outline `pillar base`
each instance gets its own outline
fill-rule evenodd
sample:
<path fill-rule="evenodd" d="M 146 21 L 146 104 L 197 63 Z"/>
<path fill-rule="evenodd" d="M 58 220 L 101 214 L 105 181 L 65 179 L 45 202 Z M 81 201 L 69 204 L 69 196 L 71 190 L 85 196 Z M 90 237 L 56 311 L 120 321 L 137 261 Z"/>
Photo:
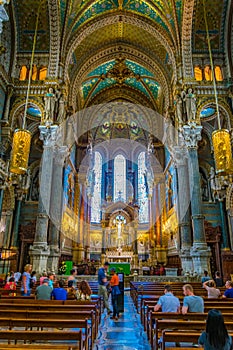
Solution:
<path fill-rule="evenodd" d="M 50 250 L 47 244 L 47 242 L 34 242 L 33 246 L 30 247 L 29 254 L 31 258 L 32 262 L 32 270 L 34 270 L 38 273 L 40 274 L 44 271 L 47 271 L 47 264 L 48 258 L 50 254 Z"/>
<path fill-rule="evenodd" d="M 195 272 L 200 275 L 203 275 L 203 271 L 205 270 L 210 271 L 210 256 L 211 254 L 210 249 L 211 248 L 207 247 L 206 243 L 194 243 L 191 249 L 190 250 L 190 254 L 192 257 L 193 262 L 193 266 L 194 272 Z"/>
<path fill-rule="evenodd" d="M 84 259 L 84 248 L 80 245 L 78 244 L 75 248 L 74 246 L 72 253 L 73 251 L 73 261 L 78 264 L 80 264 Z"/>
<path fill-rule="evenodd" d="M 52 272 L 58 273 L 58 265 L 60 254 L 60 250 L 58 246 L 56 246 L 50 245 L 50 256 L 48 258 L 47 265 L 47 269 Z"/>
<path fill-rule="evenodd" d="M 188 248 L 183 248 L 180 250 L 180 254 L 179 254 L 181 262 L 182 269 L 184 274 L 189 273 L 193 271 L 193 263 L 192 256 L 190 254 L 190 247 L 186 247 Z"/>

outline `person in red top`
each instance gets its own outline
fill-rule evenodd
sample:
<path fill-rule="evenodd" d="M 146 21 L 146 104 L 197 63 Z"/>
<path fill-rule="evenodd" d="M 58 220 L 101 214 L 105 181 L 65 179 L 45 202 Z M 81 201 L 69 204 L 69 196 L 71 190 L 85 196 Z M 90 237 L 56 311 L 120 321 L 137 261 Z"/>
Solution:
<path fill-rule="evenodd" d="M 5 290 L 9 290 L 16 291 L 16 285 L 14 277 L 11 277 L 7 283 L 5 284 L 4 288 Z M 6 295 L 12 296 L 16 296 L 16 293 L 10 293 Z"/>
<path fill-rule="evenodd" d="M 116 275 L 116 270 L 115 268 L 111 268 L 110 271 L 111 278 L 110 282 L 111 290 L 112 301 L 113 311 L 113 315 L 111 318 L 117 321 L 119 317 L 118 304 L 118 296 L 120 295 L 119 282 L 119 278 L 117 274 Z"/>

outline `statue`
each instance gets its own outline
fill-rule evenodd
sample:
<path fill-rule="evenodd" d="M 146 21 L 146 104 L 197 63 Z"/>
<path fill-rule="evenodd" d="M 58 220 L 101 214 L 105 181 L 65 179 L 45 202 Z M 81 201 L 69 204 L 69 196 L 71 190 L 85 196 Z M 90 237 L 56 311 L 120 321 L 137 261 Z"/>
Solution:
<path fill-rule="evenodd" d="M 193 121 L 195 120 L 196 112 L 196 99 L 194 94 L 192 88 L 189 88 L 187 94 L 183 94 L 184 98 L 185 105 L 186 109 L 187 117 L 188 122 Z"/>
<path fill-rule="evenodd" d="M 182 98 L 178 93 L 175 97 L 175 99 L 174 103 L 176 107 L 176 116 L 177 118 L 179 123 L 183 123 L 183 102 Z"/>
<path fill-rule="evenodd" d="M 55 110 L 56 97 L 53 91 L 53 89 L 54 88 L 50 87 L 48 92 L 46 93 L 44 97 L 45 105 L 45 116 L 44 118 L 45 122 L 53 122 L 54 118 Z"/>
<path fill-rule="evenodd" d="M 66 102 L 65 99 L 64 94 L 61 94 L 60 98 L 58 100 L 58 109 L 57 120 L 58 122 L 62 122 L 64 120 L 65 116 L 65 111 L 66 113 L 65 106 Z"/>
<path fill-rule="evenodd" d="M 218 187 L 216 181 L 215 176 L 215 172 L 214 167 L 211 167 L 210 170 L 209 176 L 209 180 L 211 192 L 212 195 L 211 196 L 212 201 L 215 202 L 215 201 L 217 194 Z"/>

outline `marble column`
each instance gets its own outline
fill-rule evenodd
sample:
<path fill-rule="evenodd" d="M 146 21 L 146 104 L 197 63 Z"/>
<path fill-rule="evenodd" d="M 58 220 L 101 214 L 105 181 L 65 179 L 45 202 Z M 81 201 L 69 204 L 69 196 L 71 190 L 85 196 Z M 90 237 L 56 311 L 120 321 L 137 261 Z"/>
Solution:
<path fill-rule="evenodd" d="M 2 209 L 3 202 L 4 192 L 5 186 L 1 186 L 0 189 L 0 219 L 1 221 Z"/>
<path fill-rule="evenodd" d="M 219 203 L 221 219 L 222 233 L 222 248 L 227 250 L 228 248 L 229 250 L 229 240 L 227 227 L 226 218 L 226 212 L 225 208 L 226 208 L 224 201 L 224 198 L 220 199 L 222 200 L 219 199 Z"/>
<path fill-rule="evenodd" d="M 91 215 L 91 204 L 92 196 L 89 195 L 88 197 L 87 210 L 87 214 L 86 231 L 86 239 L 85 250 L 86 248 L 85 258 L 88 260 L 90 260 L 90 235 Z"/>
<path fill-rule="evenodd" d="M 193 271 L 193 262 L 190 253 L 192 242 L 191 226 L 190 209 L 190 198 L 189 187 L 188 166 L 188 150 L 184 147 L 174 146 L 173 158 L 174 162 L 177 169 L 178 187 L 178 197 L 177 201 L 178 205 L 178 213 L 179 231 L 181 244 L 179 257 L 180 256 L 183 273 Z"/>
<path fill-rule="evenodd" d="M 230 236 L 229 234 L 230 238 L 230 249 L 233 250 L 233 208 L 229 208 L 227 211 L 228 223 L 229 230 Z"/>
<path fill-rule="evenodd" d="M 50 250 L 47 241 L 48 227 L 50 207 L 51 191 L 52 184 L 53 164 L 53 154 L 58 134 L 58 125 L 53 125 L 49 127 L 43 126 L 39 126 L 40 134 L 40 139 L 43 140 L 44 145 L 44 149 L 41 163 L 40 186 L 40 191 L 39 198 L 37 219 L 36 224 L 36 231 L 33 245 L 30 248 L 29 252 L 32 262 L 33 270 L 37 270 L 37 273 L 41 273 L 45 270 L 47 270 L 47 264 L 48 258 L 50 254 Z"/>
<path fill-rule="evenodd" d="M 19 225 L 20 216 L 21 208 L 22 204 L 23 196 L 20 192 L 16 201 L 14 216 L 13 229 L 11 240 L 11 247 L 9 247 L 13 250 L 17 250 L 18 241 Z"/>
<path fill-rule="evenodd" d="M 80 263 L 84 258 L 84 248 L 83 248 L 85 229 L 85 217 L 84 219 L 85 213 L 85 194 L 86 194 L 84 181 L 82 181 L 82 177 L 80 175 L 79 179 L 81 186 L 81 198 L 80 205 L 79 224 L 79 235 L 78 240 L 79 254 L 78 263 Z"/>
<path fill-rule="evenodd" d="M 9 249 L 10 245 L 11 233 L 12 228 L 13 214 L 13 210 L 8 210 L 5 214 L 6 217 L 5 226 L 6 224 L 5 229 L 3 244 L 3 248 L 5 249 Z"/>
<path fill-rule="evenodd" d="M 53 168 L 52 181 L 51 193 L 50 212 L 50 255 L 47 262 L 47 269 L 50 271 L 55 271 L 57 274 L 58 266 L 58 261 L 60 256 L 59 239 L 59 235 L 61 226 L 62 212 L 63 185 L 63 168 L 65 159 L 68 155 L 69 151 L 67 146 L 62 146 L 54 148 Z"/>
<path fill-rule="evenodd" d="M 192 218 L 193 238 L 193 245 L 190 251 L 193 260 L 193 264 L 194 272 L 199 274 L 203 274 L 203 270 L 210 270 L 209 266 L 210 250 L 207 246 L 205 239 L 204 218 L 201 207 L 201 200 L 200 179 L 198 157 L 198 141 L 202 138 L 201 136 L 202 126 L 198 125 L 194 122 L 190 122 L 188 125 L 184 125 L 182 129 L 184 140 L 184 142 L 188 149 L 188 158 L 189 178 L 189 182 L 191 205 Z"/>

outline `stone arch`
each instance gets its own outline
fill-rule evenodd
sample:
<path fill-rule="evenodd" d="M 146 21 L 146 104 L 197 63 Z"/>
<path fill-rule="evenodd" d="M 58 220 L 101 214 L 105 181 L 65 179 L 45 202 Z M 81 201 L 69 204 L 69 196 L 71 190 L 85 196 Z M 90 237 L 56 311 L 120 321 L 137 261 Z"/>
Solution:
<path fill-rule="evenodd" d="M 182 52 L 183 68 L 183 72 L 184 78 L 192 78 L 194 74 L 193 70 L 192 55 L 192 30 L 193 28 L 192 23 L 194 10 L 195 0 L 185 0 L 184 3 L 183 8 L 183 12 L 182 33 L 181 35 L 182 39 Z"/>
<path fill-rule="evenodd" d="M 58 76 L 59 70 L 59 66 L 60 44 L 61 40 L 60 35 L 60 11 L 57 0 L 51 0 L 49 1 L 48 2 L 49 18 L 50 24 L 50 46 L 49 59 L 48 76 L 51 78 L 57 78 Z"/>
<path fill-rule="evenodd" d="M 171 89 L 171 85 L 168 83 L 169 79 L 168 74 L 158 63 L 151 59 L 148 55 L 126 46 L 127 45 L 122 45 L 121 52 L 122 55 L 126 54 L 128 59 L 134 60 L 135 62 L 140 64 L 144 66 L 149 70 L 153 72 L 158 78 L 157 80 L 161 87 L 164 95 L 165 102 L 164 102 L 166 110 L 172 103 L 171 97 L 172 97 Z M 70 104 L 75 105 L 75 100 L 78 94 L 79 90 L 79 85 L 87 74 L 101 64 L 107 61 L 115 58 L 119 54 L 119 50 L 116 47 L 110 48 L 109 47 L 98 53 L 94 56 L 90 57 L 87 61 L 84 62 L 77 75 L 71 83 L 71 93 L 69 99 Z"/>
<path fill-rule="evenodd" d="M 24 106 L 25 108 L 25 100 L 19 99 L 20 100 L 16 100 L 15 104 L 14 104 L 10 114 L 9 123 L 12 127 L 19 116 L 19 113 Z M 41 101 L 36 100 L 32 99 L 29 99 L 28 103 L 33 105 L 37 107 L 41 112 L 42 116 L 44 112 L 44 106 Z M 23 116 L 21 115 L 19 119 L 20 124 L 22 124 Z M 40 119 L 38 117 L 38 124 L 40 123 Z"/>

